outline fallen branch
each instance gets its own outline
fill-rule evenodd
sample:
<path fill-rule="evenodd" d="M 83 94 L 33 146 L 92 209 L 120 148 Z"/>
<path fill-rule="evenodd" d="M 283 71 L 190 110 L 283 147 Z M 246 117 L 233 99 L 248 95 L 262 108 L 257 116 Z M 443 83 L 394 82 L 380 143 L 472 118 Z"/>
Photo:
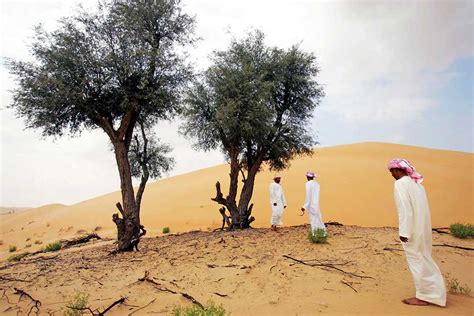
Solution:
<path fill-rule="evenodd" d="M 399 249 L 386 247 L 382 249 L 385 251 L 403 251 L 403 249 Z"/>
<path fill-rule="evenodd" d="M 102 238 L 98 235 L 95 233 L 93 233 L 88 235 L 77 238 L 74 239 L 61 241 L 62 248 L 68 248 L 81 244 L 86 243 L 93 239 L 101 240 Z"/>
<path fill-rule="evenodd" d="M 7 276 L 0 276 L 0 280 L 9 281 L 24 282 L 32 282 L 29 280 L 20 279 L 5 277 Z"/>
<path fill-rule="evenodd" d="M 447 232 L 443 230 L 449 230 L 449 228 L 450 227 L 442 227 L 440 228 L 432 228 L 432 231 L 434 231 L 441 234 L 450 234 L 450 232 L 449 231 Z"/>
<path fill-rule="evenodd" d="M 213 293 L 221 297 L 227 297 L 229 296 L 225 294 L 221 294 L 217 292 L 215 292 Z"/>
<path fill-rule="evenodd" d="M 323 223 L 327 226 L 344 226 L 344 225 L 336 221 L 329 221 L 325 223 Z"/>
<path fill-rule="evenodd" d="M 349 287 L 357 293 L 358 291 L 353 287 L 352 287 L 351 283 L 347 282 L 343 280 L 341 280 L 341 284 L 342 283 L 348 286 Z"/>
<path fill-rule="evenodd" d="M 467 250 L 471 251 L 474 250 L 474 248 L 458 246 L 446 244 L 436 244 L 432 246 L 445 247 L 449 247 L 458 249 Z"/>
<path fill-rule="evenodd" d="M 40 310 L 41 304 L 41 302 L 40 301 L 35 299 L 29 294 L 21 289 L 15 288 L 13 289 L 15 290 L 14 294 L 16 294 L 20 295 L 18 303 L 19 302 L 20 302 L 23 297 L 26 297 L 30 299 L 34 305 L 31 307 L 28 313 L 28 315 L 32 312 L 35 307 L 36 309 L 36 313 L 38 314 Z"/>
<path fill-rule="evenodd" d="M 119 299 L 113 303 L 102 312 L 101 312 L 97 315 L 101 316 L 103 315 L 115 306 L 121 304 L 125 302 L 126 298 L 124 297 L 123 297 Z"/>
<path fill-rule="evenodd" d="M 156 298 L 155 298 L 152 300 L 147 304 L 139 308 L 128 314 L 128 316 L 130 316 L 134 314 L 134 313 L 147 307 L 153 303 L 154 301 L 155 303 Z"/>
<path fill-rule="evenodd" d="M 111 309 L 115 306 L 121 304 L 125 302 L 126 298 L 127 297 L 122 297 L 114 302 L 109 306 L 101 312 L 98 309 L 92 310 L 89 306 L 81 308 L 76 307 L 72 306 L 65 306 L 68 308 L 73 310 L 84 311 L 88 311 L 94 316 L 102 316 L 104 315 Z M 97 314 L 96 312 L 97 310 Z"/>
<path fill-rule="evenodd" d="M 283 255 L 283 257 L 290 259 L 298 263 L 309 266 L 313 267 L 328 268 L 336 270 L 344 274 L 348 275 L 365 279 L 375 279 L 372 277 L 368 276 L 360 275 L 350 272 L 348 272 L 335 266 L 336 264 L 317 263 L 311 264 L 299 259 L 294 258 L 287 255 Z"/>
<path fill-rule="evenodd" d="M 161 284 L 149 278 L 149 271 L 145 271 L 145 274 L 143 278 L 139 278 L 138 281 L 147 282 L 153 284 L 156 289 L 174 294 L 179 294 L 183 296 L 185 298 L 189 300 L 194 304 L 197 305 L 204 310 L 205 310 L 204 306 L 198 301 L 193 297 L 187 293 L 174 291 L 162 286 Z"/>

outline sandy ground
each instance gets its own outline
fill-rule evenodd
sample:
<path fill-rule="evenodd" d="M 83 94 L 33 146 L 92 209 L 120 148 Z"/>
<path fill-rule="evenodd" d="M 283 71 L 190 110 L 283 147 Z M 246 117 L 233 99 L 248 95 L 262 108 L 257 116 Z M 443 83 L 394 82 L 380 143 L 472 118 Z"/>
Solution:
<path fill-rule="evenodd" d="M 448 306 L 444 308 L 434 306 L 422 307 L 406 306 L 399 301 L 414 294 L 414 288 L 401 246 L 397 240 L 397 230 L 393 228 L 365 228 L 353 226 L 329 227 L 330 237 L 327 244 L 311 244 L 305 237 L 310 226 L 285 227 L 276 233 L 264 228 L 232 232 L 194 232 L 143 239 L 140 252 L 108 255 L 115 248 L 111 242 L 98 242 L 85 246 L 25 259 L 16 264 L 0 263 L 0 313 L 7 315 L 26 315 L 31 308 L 31 300 L 25 297 L 18 303 L 19 296 L 13 293 L 15 287 L 23 290 L 42 303 L 40 309 L 41 314 L 62 315 L 68 302 L 77 292 L 89 293 L 89 307 L 102 310 L 121 297 L 127 297 L 126 304 L 114 307 L 108 314 L 115 315 L 147 315 L 152 314 L 169 315 L 175 306 L 193 304 L 179 293 L 188 294 L 203 304 L 210 300 L 222 305 L 232 315 L 313 315 L 317 314 L 346 315 L 472 315 L 474 311 L 474 299 L 464 295 L 448 294 Z M 470 251 L 444 247 L 433 247 L 433 256 L 446 278 L 458 280 L 464 285 L 474 288 L 473 264 L 474 254 Z M 433 245 L 444 244 L 473 247 L 474 241 L 457 239 L 451 236 L 433 233 Z M 337 267 L 356 276 L 327 268 L 302 265 L 284 256 L 316 263 L 341 263 Z M 138 280 L 144 277 L 146 271 L 151 282 Z"/>
<path fill-rule="evenodd" d="M 474 223 L 474 186 L 474 154 L 381 143 L 363 143 L 315 149 L 314 156 L 296 159 L 288 170 L 280 173 L 288 204 L 283 220 L 286 226 L 306 224 L 309 218 L 299 216 L 299 210 L 304 200 L 305 173 L 309 168 L 320 174 L 322 215 L 325 221 L 334 220 L 345 224 L 369 227 L 397 226 L 398 222 L 392 195 L 394 180 L 386 169 L 387 162 L 394 157 L 408 158 L 425 177 L 424 184 L 428 193 L 434 227 L 445 227 L 455 222 Z M 148 183 L 142 205 L 141 220 L 151 237 L 161 235 L 162 227 L 170 227 L 171 232 L 181 232 L 198 229 L 213 229 L 221 225 L 221 217 L 218 212 L 219 206 L 209 199 L 215 196 L 215 183 L 218 179 L 226 189 L 228 181 L 228 164 Z M 0 220 L 0 259 L 9 256 L 9 246 L 16 245 L 18 252 L 36 250 L 48 243 L 97 230 L 102 236 L 115 237 L 115 227 L 111 219 L 112 214 L 116 212 L 115 203 L 122 200 L 118 191 L 70 206 L 53 204 L 15 214 L 1 215 Z M 257 176 L 253 198 L 255 222 L 253 227 L 268 227 L 271 213 L 268 194 L 268 188 L 274 172 L 264 171 Z"/>

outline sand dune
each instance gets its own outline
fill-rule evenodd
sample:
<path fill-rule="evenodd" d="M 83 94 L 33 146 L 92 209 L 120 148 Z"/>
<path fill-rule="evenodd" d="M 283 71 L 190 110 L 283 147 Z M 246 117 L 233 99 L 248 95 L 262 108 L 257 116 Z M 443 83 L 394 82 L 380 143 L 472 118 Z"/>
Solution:
<path fill-rule="evenodd" d="M 333 220 L 349 225 L 372 226 L 397 226 L 397 218 L 392 196 L 393 180 L 386 168 L 387 161 L 395 157 L 408 158 L 425 177 L 424 184 L 429 196 L 433 226 L 444 227 L 454 222 L 474 222 L 473 201 L 473 185 L 474 179 L 473 154 L 382 143 L 362 143 L 356 144 L 315 149 L 314 156 L 296 159 L 289 169 L 281 173 L 288 204 L 283 221 L 286 226 L 308 223 L 307 216 L 299 217 L 299 211 L 304 199 L 305 170 L 311 169 L 320 174 L 321 192 L 321 205 L 324 221 Z M 209 199 L 215 195 L 215 182 L 219 179 L 225 189 L 228 182 L 228 166 L 225 164 L 149 183 L 143 199 L 141 219 L 151 236 L 159 234 L 163 226 L 169 226 L 172 232 L 220 227 L 221 221 L 217 205 Z M 67 238 L 83 230 L 87 231 L 98 230 L 104 235 L 115 236 L 115 227 L 111 220 L 112 213 L 116 212 L 115 203 L 120 200 L 120 192 L 115 192 L 70 206 L 49 205 L 17 214 L 2 215 L 0 225 L 0 256 L 6 257 L 8 245 L 15 245 L 21 250 L 34 239 L 45 243 L 61 238 Z M 274 172 L 264 171 L 257 176 L 253 200 L 254 204 L 255 227 L 268 227 L 271 212 L 268 197 L 268 187 Z M 31 249 L 38 247 L 33 244 Z"/>

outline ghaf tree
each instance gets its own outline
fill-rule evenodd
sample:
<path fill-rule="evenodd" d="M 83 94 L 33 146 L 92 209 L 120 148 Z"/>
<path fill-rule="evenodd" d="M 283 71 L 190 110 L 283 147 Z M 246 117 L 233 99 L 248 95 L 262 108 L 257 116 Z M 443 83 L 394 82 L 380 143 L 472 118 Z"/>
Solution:
<path fill-rule="evenodd" d="M 220 183 L 216 183 L 216 197 L 212 199 L 225 207 L 221 208 L 221 212 L 231 228 L 247 228 L 254 219 L 251 215 L 253 205 L 251 203 L 256 175 L 266 163 L 271 170 L 281 170 L 287 168 L 294 157 L 300 155 L 311 154 L 315 142 L 309 129 L 309 123 L 314 111 L 324 94 L 323 90 L 316 80 L 319 71 L 314 54 L 304 52 L 296 46 L 286 50 L 265 46 L 263 32 L 257 31 L 240 40 L 233 40 L 227 50 L 214 53 L 211 66 L 204 72 L 200 80 L 196 82 L 187 97 L 185 114 L 186 122 L 182 127 L 183 134 L 196 140 L 195 146 L 203 150 L 220 149 L 225 155 L 230 166 L 230 183 L 227 197 L 222 193 Z M 238 200 L 239 174 L 243 183 Z M 225 208 L 230 212 L 230 219 L 225 214 Z"/>
<path fill-rule="evenodd" d="M 160 145 L 154 146 L 149 139 L 149 130 L 159 120 L 172 118 L 180 110 L 180 97 L 184 88 L 193 74 L 183 55 L 178 53 L 180 48 L 193 42 L 194 19 L 182 11 L 179 1 L 171 0 L 157 1 L 110 1 L 99 4 L 97 12 L 90 13 L 80 8 L 75 16 L 62 19 L 57 30 L 48 33 L 38 26 L 31 50 L 34 58 L 32 62 L 22 62 L 14 61 L 10 63 L 11 72 L 17 77 L 18 83 L 11 106 L 19 116 L 25 118 L 27 127 L 41 130 L 44 136 L 78 135 L 83 130 L 100 129 L 106 133 L 112 144 L 120 177 L 122 204 L 116 203 L 123 218 L 116 214 L 112 217 L 118 229 L 118 251 L 128 251 L 136 247 L 142 234 L 140 219 L 140 204 L 147 180 L 170 167 L 169 160 L 161 154 L 170 150 Z M 140 176 L 141 182 L 135 195 L 131 180 L 133 175 Z"/>

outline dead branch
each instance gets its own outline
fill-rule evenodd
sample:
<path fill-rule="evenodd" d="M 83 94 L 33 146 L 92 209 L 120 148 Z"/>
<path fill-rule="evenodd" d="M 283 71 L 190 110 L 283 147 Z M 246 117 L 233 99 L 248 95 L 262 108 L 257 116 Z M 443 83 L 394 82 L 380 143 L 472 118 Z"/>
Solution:
<path fill-rule="evenodd" d="M 229 216 L 224 212 L 226 212 L 226 208 L 225 207 L 221 207 L 219 210 L 220 214 L 222 215 L 223 219 L 221 230 L 223 230 L 225 226 L 226 223 L 229 228 L 231 225 L 230 216 Z"/>
<path fill-rule="evenodd" d="M 335 266 L 337 264 L 331 263 L 309 263 L 302 260 L 291 257 L 287 255 L 283 255 L 284 258 L 290 259 L 298 263 L 309 266 L 314 267 L 324 268 L 328 268 L 336 270 L 344 274 L 365 279 L 374 279 L 373 277 L 361 275 L 350 272 L 348 272 L 342 269 Z"/>
<path fill-rule="evenodd" d="M 119 299 L 114 302 L 102 312 L 98 312 L 100 313 L 97 315 L 101 316 L 103 315 L 115 306 L 121 304 L 125 302 L 126 298 L 124 297 L 123 297 Z"/>
<path fill-rule="evenodd" d="M 147 307 L 153 303 L 154 301 L 155 303 L 156 298 L 155 298 L 152 300 L 147 304 L 135 310 L 128 314 L 128 316 L 130 316 L 134 314 L 134 313 Z"/>
<path fill-rule="evenodd" d="M 358 291 L 351 285 L 352 284 L 343 280 L 341 280 L 341 284 L 342 283 L 348 286 L 349 287 L 357 293 Z"/>
<path fill-rule="evenodd" d="M 344 225 L 336 221 L 329 221 L 325 223 L 323 223 L 327 226 L 344 226 Z"/>
<path fill-rule="evenodd" d="M 35 299 L 29 294 L 21 289 L 19 289 L 15 287 L 14 290 L 15 290 L 14 294 L 16 294 L 20 295 L 18 303 L 19 302 L 20 302 L 23 297 L 26 297 L 30 299 L 34 305 L 31 307 L 28 313 L 28 316 L 36 307 L 36 313 L 39 313 L 41 305 L 41 303 L 40 301 Z"/>
<path fill-rule="evenodd" d="M 23 282 L 32 282 L 29 280 L 20 279 L 5 277 L 7 276 L 0 276 L 0 280 L 8 281 Z"/>
<path fill-rule="evenodd" d="M 445 230 L 449 230 L 449 227 L 442 227 L 440 228 L 432 228 L 432 231 L 434 231 L 440 234 L 450 234 L 450 232 L 443 231 Z"/>
<path fill-rule="evenodd" d="M 194 304 L 197 305 L 204 310 L 205 310 L 204 306 L 198 301 L 193 297 L 187 293 L 183 292 L 178 292 L 174 291 L 162 286 L 161 284 L 149 278 L 149 271 L 145 271 L 145 274 L 143 278 L 139 278 L 138 281 L 151 283 L 156 289 L 174 294 L 179 294 L 183 296 L 185 298 L 189 300 Z"/>
<path fill-rule="evenodd" d="M 386 247 L 382 249 L 385 251 L 403 251 L 403 249 L 399 249 Z"/>
<path fill-rule="evenodd" d="M 221 297 L 227 297 L 229 296 L 225 294 L 221 294 L 217 292 L 212 293 L 215 294 Z"/>
<path fill-rule="evenodd" d="M 446 244 L 436 244 L 432 246 L 443 247 L 449 247 L 458 249 L 467 250 L 471 251 L 474 250 L 474 248 L 458 246 Z"/>
<path fill-rule="evenodd" d="M 87 243 L 88 242 L 93 239 L 101 240 L 102 238 L 98 235 L 95 233 L 93 233 L 88 235 L 77 238 L 74 239 L 61 241 L 62 248 L 67 248 L 75 246 L 79 244 Z"/>
<path fill-rule="evenodd" d="M 227 201 L 223 196 L 220 185 L 220 183 L 218 180 L 216 183 L 216 197 L 210 199 L 222 205 L 227 206 Z"/>

